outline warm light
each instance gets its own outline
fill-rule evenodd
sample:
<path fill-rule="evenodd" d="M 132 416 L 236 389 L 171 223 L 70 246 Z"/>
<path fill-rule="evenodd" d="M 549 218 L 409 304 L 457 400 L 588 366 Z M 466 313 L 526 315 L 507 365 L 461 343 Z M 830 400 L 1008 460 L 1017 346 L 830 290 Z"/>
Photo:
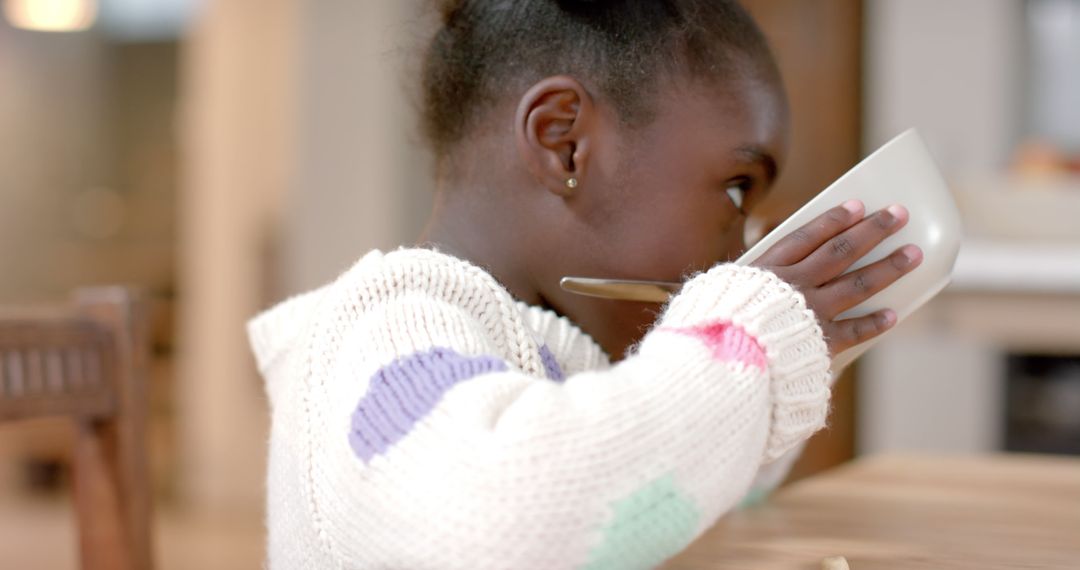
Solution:
<path fill-rule="evenodd" d="M 97 12 L 97 0 L 6 0 L 4 12 L 7 19 L 13 26 L 29 30 L 59 32 L 84 30 L 92 25 Z"/>

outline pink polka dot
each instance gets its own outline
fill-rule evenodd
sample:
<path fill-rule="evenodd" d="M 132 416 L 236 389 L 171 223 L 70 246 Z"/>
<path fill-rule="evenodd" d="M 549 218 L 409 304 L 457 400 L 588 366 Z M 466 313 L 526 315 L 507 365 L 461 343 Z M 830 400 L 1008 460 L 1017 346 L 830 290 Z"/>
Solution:
<path fill-rule="evenodd" d="M 666 329 L 674 332 L 695 337 L 701 340 L 710 350 L 714 359 L 726 362 L 738 362 L 763 369 L 767 368 L 767 359 L 764 350 L 755 338 L 749 334 L 741 327 L 734 325 L 729 322 L 716 322 L 692 327 Z"/>

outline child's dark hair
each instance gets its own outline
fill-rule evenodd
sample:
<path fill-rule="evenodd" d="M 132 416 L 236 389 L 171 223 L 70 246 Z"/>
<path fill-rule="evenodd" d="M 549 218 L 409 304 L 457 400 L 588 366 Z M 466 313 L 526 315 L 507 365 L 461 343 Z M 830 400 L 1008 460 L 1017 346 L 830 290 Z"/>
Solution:
<path fill-rule="evenodd" d="M 755 73 L 770 77 L 777 73 L 764 37 L 746 11 L 733 0 L 440 0 L 441 25 L 424 55 L 422 75 L 424 130 L 437 155 L 443 156 L 464 138 L 480 110 L 508 94 L 520 92 L 539 79 L 556 74 L 571 74 L 583 82 L 597 97 L 606 98 L 618 109 L 625 125 L 648 123 L 652 109 L 650 97 L 662 79 L 683 76 L 697 80 L 718 80 Z"/>

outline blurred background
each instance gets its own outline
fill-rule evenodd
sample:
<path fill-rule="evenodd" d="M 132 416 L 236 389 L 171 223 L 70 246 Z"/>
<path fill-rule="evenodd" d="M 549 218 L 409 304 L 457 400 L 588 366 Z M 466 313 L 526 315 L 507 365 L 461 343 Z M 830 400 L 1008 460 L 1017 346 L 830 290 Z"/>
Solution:
<path fill-rule="evenodd" d="M 152 293 L 154 330 L 150 427 L 157 561 L 161 568 L 257 568 L 262 564 L 262 523 L 267 417 L 266 401 L 244 335 L 244 321 L 273 302 L 330 280 L 370 248 L 410 243 L 418 234 L 431 206 L 430 158 L 419 143 L 413 109 L 416 60 L 432 24 L 422 0 L 0 0 L 0 305 L 62 302 L 78 286 L 107 283 L 137 284 Z M 879 145 L 910 126 L 919 127 L 947 174 L 965 218 L 968 237 L 952 286 L 849 370 L 837 390 L 831 428 L 815 438 L 794 476 L 800 477 L 868 453 L 905 450 L 962 453 L 1006 451 L 1080 455 L 1080 0 L 745 0 L 774 46 L 793 103 L 794 133 L 792 158 L 757 226 L 773 225 Z M 75 568 L 76 542 L 68 492 L 71 432 L 63 421 L 0 425 L 0 566 L 7 568 Z"/>

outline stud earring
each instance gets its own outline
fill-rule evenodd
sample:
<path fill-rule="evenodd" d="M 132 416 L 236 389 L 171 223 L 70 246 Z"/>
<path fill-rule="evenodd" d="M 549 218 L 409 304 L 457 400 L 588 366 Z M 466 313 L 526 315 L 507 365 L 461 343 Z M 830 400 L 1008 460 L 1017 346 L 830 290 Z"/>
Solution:
<path fill-rule="evenodd" d="M 577 188 L 578 184 L 578 180 L 575 177 L 571 177 L 567 179 L 565 184 L 568 189 L 573 189 Z"/>

